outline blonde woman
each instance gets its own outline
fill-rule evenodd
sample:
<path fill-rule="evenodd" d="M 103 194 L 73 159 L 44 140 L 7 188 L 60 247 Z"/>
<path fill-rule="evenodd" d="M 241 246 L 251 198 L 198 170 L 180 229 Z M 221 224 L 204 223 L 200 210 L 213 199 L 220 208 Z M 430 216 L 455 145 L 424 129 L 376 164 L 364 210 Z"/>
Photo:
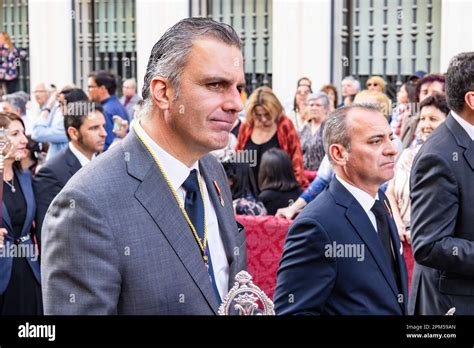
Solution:
<path fill-rule="evenodd" d="M 385 87 L 386 83 L 384 79 L 382 77 L 378 76 L 372 76 L 367 80 L 366 85 L 368 90 L 377 92 L 384 93 L 385 91 Z"/>
<path fill-rule="evenodd" d="M 298 134 L 290 119 L 284 115 L 282 105 L 271 89 L 267 87 L 259 87 L 250 95 L 246 110 L 246 120 L 241 126 L 237 140 L 236 151 L 255 151 L 257 160 L 256 165 L 252 167 L 255 178 L 258 178 L 261 159 L 264 152 L 272 148 L 279 148 L 286 152 L 290 157 L 295 175 L 298 182 L 303 189 L 308 185 L 308 181 L 304 175 L 304 165 L 301 145 Z"/>

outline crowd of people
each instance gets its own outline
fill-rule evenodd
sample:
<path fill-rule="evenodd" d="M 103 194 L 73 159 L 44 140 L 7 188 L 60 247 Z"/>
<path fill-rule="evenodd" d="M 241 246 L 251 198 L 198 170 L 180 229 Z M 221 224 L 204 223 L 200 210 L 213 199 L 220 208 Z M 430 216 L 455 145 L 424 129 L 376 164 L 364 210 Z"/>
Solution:
<path fill-rule="evenodd" d="M 245 251 L 230 266 L 224 258 L 230 247 L 242 247 L 242 236 L 232 220 L 233 214 L 272 215 L 290 219 L 299 216 L 288 233 L 275 295 L 276 313 L 375 314 L 442 314 L 455 305 L 460 312 L 474 313 L 471 297 L 441 295 L 435 284 L 441 270 L 457 290 L 456 275 L 472 283 L 472 232 L 467 231 L 473 215 L 467 202 L 473 176 L 474 55 L 459 55 L 447 74 L 416 72 L 400 86 L 394 102 L 385 93 L 387 82 L 380 76 L 369 76 L 363 89 L 357 77 L 347 75 L 338 86 L 326 83 L 317 90 L 308 77 L 298 79 L 293 102 L 283 103 L 270 87 L 258 87 L 246 99 L 242 71 L 217 66 L 211 79 L 195 67 L 210 66 L 213 59 L 233 59 L 241 44 L 232 28 L 207 20 L 183 20 L 165 34 L 152 50 L 141 99 L 137 94 L 135 80 L 122 81 L 122 98 L 117 98 L 117 77 L 106 71 L 93 71 L 88 77 L 87 92 L 71 83 L 59 89 L 49 81 L 37 84 L 33 90 L 34 100 L 18 89 L 17 52 L 7 32 L 0 33 L 0 126 L 6 130 L 8 141 L 4 151 L 3 226 L 0 230 L 0 247 L 22 244 L 37 251 L 24 257 L 1 257 L 0 262 L 0 314 L 84 313 L 211 313 L 227 292 L 237 268 L 245 268 Z M 185 246 L 178 254 L 185 264 L 166 271 L 155 265 L 148 279 L 150 284 L 170 276 L 199 301 L 185 309 L 171 304 L 159 309 L 156 304 L 174 295 L 176 286 L 159 285 L 167 294 L 162 296 L 157 289 L 134 288 L 132 272 L 144 269 L 137 261 L 123 267 L 123 258 L 116 250 L 136 246 L 153 254 L 153 242 L 171 265 L 177 260 L 166 240 L 180 244 L 167 229 L 179 229 L 181 224 L 191 229 L 210 277 L 210 284 L 199 278 L 204 299 L 190 283 L 185 268 L 198 272 L 194 261 L 186 259 L 195 252 Z M 324 256 L 324 246 L 331 243 L 356 244 L 363 238 L 374 256 L 357 270 L 351 261 L 338 265 Z M 398 251 L 399 241 L 412 243 L 417 264 L 411 303 L 407 310 L 408 287 L 403 257 Z M 459 158 L 455 167 L 435 151 L 451 147 L 449 129 L 459 145 L 468 149 L 464 154 L 470 168 Z M 157 223 L 164 234 L 135 239 L 129 235 L 132 229 L 155 231 Z M 471 259 L 461 266 L 446 254 L 453 245 L 459 247 L 463 257 Z M 381 202 L 380 209 L 389 211 L 397 231 L 395 236 L 375 206 Z M 378 241 L 365 233 L 372 228 L 380 234 L 384 252 L 371 250 Z M 74 310 L 68 303 L 72 287 L 82 297 Z M 158 182 L 149 175 L 153 161 L 164 178 Z M 170 72 L 170 66 L 179 67 L 187 79 Z M 289 303 L 287 294 L 295 294 L 304 300 Z M 435 190 L 435 184 L 444 189 L 442 196 L 426 192 Z M 168 208 L 167 215 L 181 217 L 175 221 L 162 215 Z M 181 40 L 194 43 L 187 47 L 176 44 Z M 113 243 L 115 250 L 104 250 L 106 243 Z M 372 270 L 383 261 L 380 274 Z M 212 31 L 202 36 L 197 27 Z M 69 276 L 62 274 L 68 269 L 77 269 Z M 160 201 L 165 210 L 150 203 Z M 191 53 L 196 60 L 182 60 Z M 103 301 L 97 305 L 95 297 L 100 295 Z M 187 37 L 178 30 L 191 30 Z M 213 100 L 200 99 L 212 94 Z M 434 292 L 436 300 L 427 300 Z M 463 294 L 474 289 L 468 286 Z"/>

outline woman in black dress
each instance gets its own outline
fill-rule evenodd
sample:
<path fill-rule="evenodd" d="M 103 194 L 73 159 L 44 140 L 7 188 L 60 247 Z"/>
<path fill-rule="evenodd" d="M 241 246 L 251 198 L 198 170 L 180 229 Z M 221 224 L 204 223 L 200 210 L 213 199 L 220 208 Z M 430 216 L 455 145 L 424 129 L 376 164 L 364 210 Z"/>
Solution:
<path fill-rule="evenodd" d="M 275 215 L 276 211 L 280 208 L 286 207 L 296 200 L 302 192 L 296 179 L 289 156 L 284 151 L 274 148 L 265 152 L 262 156 L 262 161 L 258 179 L 261 192 L 258 197 L 258 201 L 262 202 L 267 210 L 268 215 Z"/>
<path fill-rule="evenodd" d="M 23 171 L 19 163 L 27 154 L 27 139 L 24 133 L 25 129 L 21 117 L 13 113 L 0 112 L 0 128 L 3 127 L 6 131 L 10 144 L 5 151 L 3 192 L 2 227 L 0 231 L 0 315 L 42 315 L 42 306 L 40 280 L 40 271 L 37 246 L 34 233 L 34 218 L 36 207 L 32 186 L 32 180 L 31 173 L 27 170 Z"/>

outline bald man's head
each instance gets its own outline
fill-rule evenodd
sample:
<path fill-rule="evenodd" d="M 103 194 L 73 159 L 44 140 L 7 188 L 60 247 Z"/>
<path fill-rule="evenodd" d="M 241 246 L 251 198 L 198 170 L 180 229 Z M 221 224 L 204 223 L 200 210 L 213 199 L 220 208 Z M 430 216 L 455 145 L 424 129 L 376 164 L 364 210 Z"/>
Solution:
<path fill-rule="evenodd" d="M 134 79 L 128 79 L 124 81 L 122 89 L 123 95 L 127 97 L 130 97 L 136 94 L 137 85 Z"/>

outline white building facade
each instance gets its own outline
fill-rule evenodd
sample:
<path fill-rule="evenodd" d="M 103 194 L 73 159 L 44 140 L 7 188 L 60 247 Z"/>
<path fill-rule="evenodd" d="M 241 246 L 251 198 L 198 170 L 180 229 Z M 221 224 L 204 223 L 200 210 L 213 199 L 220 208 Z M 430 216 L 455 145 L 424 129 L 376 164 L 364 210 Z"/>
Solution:
<path fill-rule="evenodd" d="M 86 89 L 87 74 L 95 69 L 117 70 L 122 79 L 132 76 L 136 78 L 140 89 L 151 49 L 165 30 L 178 21 L 191 15 L 207 16 L 233 24 L 239 34 L 244 37 L 245 67 L 251 89 L 262 84 L 270 85 L 283 102 L 293 99 L 297 79 L 305 75 L 311 79 L 315 90 L 324 84 L 333 83 L 338 87 L 343 75 L 352 74 L 363 78 L 371 74 L 388 75 L 395 86 L 399 86 L 401 80 L 415 70 L 445 71 L 451 57 L 460 52 L 474 50 L 474 2 L 470 0 L 418 0 L 417 13 L 413 12 L 412 0 L 333 0 L 246 0 L 202 2 L 195 0 L 141 0 L 109 1 L 108 5 L 96 0 L 28 0 L 28 39 L 25 43 L 25 28 L 23 22 L 23 45 L 28 44 L 28 74 L 23 82 L 32 90 L 34 85 L 40 82 L 54 83 L 59 87 L 72 82 Z M 20 41 L 21 30 L 16 28 L 18 16 L 7 23 L 2 23 L 1 27 L 12 34 L 15 43 Z M 17 4 L 15 0 L 1 0 L 1 11 L 10 13 Z M 95 14 L 90 13 L 93 2 Z"/>

